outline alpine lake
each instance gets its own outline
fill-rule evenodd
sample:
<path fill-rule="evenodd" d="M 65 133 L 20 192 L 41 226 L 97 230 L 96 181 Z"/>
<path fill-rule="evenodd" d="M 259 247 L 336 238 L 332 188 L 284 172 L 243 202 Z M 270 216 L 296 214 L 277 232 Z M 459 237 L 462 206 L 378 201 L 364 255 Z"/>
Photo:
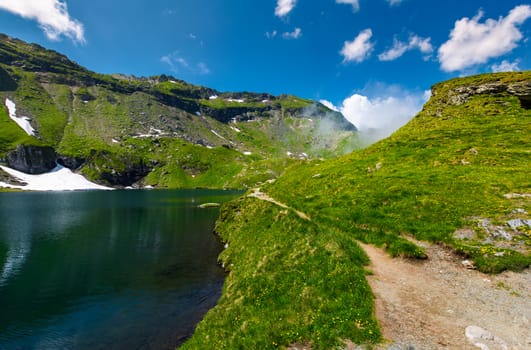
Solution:
<path fill-rule="evenodd" d="M 206 312 L 217 303 L 225 277 L 224 271 L 217 263 L 217 258 L 223 247 L 212 231 L 220 208 L 198 208 L 201 203 L 222 203 L 241 195 L 237 191 L 183 190 L 117 190 L 103 191 L 0 193 L 0 349 L 174 349 L 189 337 Z"/>

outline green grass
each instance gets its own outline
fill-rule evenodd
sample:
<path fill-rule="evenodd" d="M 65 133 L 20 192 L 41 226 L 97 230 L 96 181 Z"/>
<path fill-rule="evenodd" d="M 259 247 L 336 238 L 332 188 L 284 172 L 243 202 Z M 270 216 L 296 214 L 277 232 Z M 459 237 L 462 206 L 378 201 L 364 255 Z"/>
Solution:
<path fill-rule="evenodd" d="M 314 102 L 310 100 L 300 98 L 295 96 L 289 95 L 281 95 L 278 100 L 275 100 L 275 102 L 279 103 L 282 108 L 285 109 L 292 109 L 290 110 L 297 109 L 306 108 L 311 106 L 315 103 Z"/>
<path fill-rule="evenodd" d="M 30 73 L 21 73 L 16 92 L 15 101 L 17 105 L 17 112 L 23 115 L 31 115 L 35 120 L 39 138 L 47 145 L 54 147 L 58 145 L 62 138 L 64 129 L 67 122 L 67 115 L 56 108 L 55 103 L 49 95 L 36 80 L 34 75 Z"/>
<path fill-rule="evenodd" d="M 347 156 L 325 161 L 316 160 L 291 165 L 274 183 L 261 185 L 261 190 L 279 201 L 307 214 L 312 221 L 302 220 L 291 211 L 253 198 L 243 198 L 224 206 L 216 231 L 230 246 L 221 255 L 221 260 L 229 272 L 219 304 L 207 314 L 183 349 L 252 349 L 284 348 L 294 343 L 309 343 L 315 349 L 332 349 L 341 345 L 346 339 L 369 346 L 382 339 L 373 312 L 373 299 L 364 277 L 366 257 L 355 241 L 361 241 L 384 247 L 392 256 L 426 259 L 425 251 L 412 242 L 411 238 L 444 244 L 463 256 L 474 260 L 479 271 L 495 273 L 505 270 L 521 270 L 531 264 L 529 232 L 521 232 L 522 251 L 483 242 L 480 234 L 477 239 L 461 240 L 454 237 L 456 229 L 477 227 L 478 217 L 504 224 L 516 207 L 530 211 L 529 198 L 506 199 L 504 193 L 531 193 L 529 173 L 529 136 L 531 132 L 531 112 L 522 107 L 518 98 L 508 94 L 471 96 L 466 104 L 458 106 L 446 104 L 446 98 L 452 89 L 469 84 L 529 80 L 531 72 L 518 74 L 484 75 L 437 84 L 435 95 L 412 121 L 389 138 Z"/>
<path fill-rule="evenodd" d="M 332 349 L 340 340 L 353 339 L 363 343 L 374 343 L 381 338 L 373 312 L 373 297 L 365 278 L 363 265 L 368 262 L 367 257 L 351 236 L 333 229 L 323 229 L 304 220 L 295 215 L 271 204 L 254 199 L 244 199 L 225 205 L 222 209 L 221 220 L 216 230 L 230 246 L 221 254 L 221 260 L 230 273 L 225 283 L 222 298 L 199 325 L 193 337 L 181 349 L 274 349 L 298 342 L 311 341 L 313 349 Z"/>
<path fill-rule="evenodd" d="M 531 112 L 520 107 L 520 101 L 515 97 L 505 94 L 500 96 L 476 95 L 463 106 L 445 106 L 435 98 L 426 105 L 423 111 L 407 125 L 392 136 L 367 149 L 339 159 L 319 164 L 310 164 L 288 173 L 267 189 L 274 197 L 306 212 L 320 222 L 349 231 L 358 239 L 385 245 L 395 255 L 417 256 L 414 245 L 405 243 L 404 237 L 410 236 L 423 240 L 446 243 L 471 256 L 483 272 L 498 272 L 505 269 L 520 269 L 530 264 L 529 255 L 513 252 L 501 258 L 479 253 L 479 242 L 456 242 L 452 235 L 456 229 L 472 225 L 471 217 L 498 219 L 514 209 L 514 202 L 503 197 L 507 193 L 530 193 L 528 136 L 531 130 Z M 438 85 L 437 96 L 446 91 L 446 84 Z M 431 110 L 442 109 L 442 117 L 431 115 Z M 499 76 L 485 76 L 481 79 L 497 80 Z M 460 81 L 465 84 L 478 78 Z M 381 170 L 374 170 L 379 162 Z"/>

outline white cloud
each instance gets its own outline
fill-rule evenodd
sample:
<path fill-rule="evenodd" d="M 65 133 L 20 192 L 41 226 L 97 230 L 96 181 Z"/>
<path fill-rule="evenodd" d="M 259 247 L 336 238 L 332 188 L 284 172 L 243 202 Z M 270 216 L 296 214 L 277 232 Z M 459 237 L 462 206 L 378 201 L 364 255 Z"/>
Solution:
<path fill-rule="evenodd" d="M 407 43 L 400 41 L 395 38 L 393 42 L 393 47 L 382 53 L 378 57 L 380 61 L 391 61 L 396 59 L 402 56 L 405 52 L 416 49 L 420 51 L 425 54 L 431 54 L 433 51 L 433 47 L 430 42 L 432 38 L 423 38 L 417 35 L 411 34 L 409 40 Z"/>
<path fill-rule="evenodd" d="M 210 73 L 210 69 L 208 68 L 207 64 L 203 62 L 199 62 L 195 64 L 190 64 L 187 59 L 180 55 L 179 51 L 175 51 L 167 55 L 161 56 L 160 61 L 168 65 L 171 71 L 178 74 L 185 72 L 193 74 L 202 75 L 206 75 Z"/>
<path fill-rule="evenodd" d="M 400 4 L 403 0 L 387 0 L 388 3 L 392 6 L 396 6 Z"/>
<path fill-rule="evenodd" d="M 491 68 L 493 72 L 509 72 L 518 71 L 520 70 L 519 65 L 519 61 L 510 62 L 507 60 L 503 60 L 501 63 L 492 65 Z"/>
<path fill-rule="evenodd" d="M 531 5 L 520 5 L 512 9 L 506 17 L 501 17 L 497 20 L 493 19 L 486 19 L 484 23 L 479 23 L 484 13 L 480 11 L 476 16 L 471 19 L 465 17 L 455 22 L 455 25 L 450 34 L 450 39 L 439 48 L 438 55 L 439 61 L 443 70 L 448 72 L 461 70 L 479 64 L 486 63 L 489 59 L 498 57 L 511 51 L 517 47 L 517 43 L 524 37 L 517 26 L 523 24 L 531 15 Z"/>
<path fill-rule="evenodd" d="M 78 43 L 85 43 L 84 30 L 83 24 L 76 20 L 71 18 L 69 14 L 66 2 L 59 0 L 0 0 L 0 9 L 5 10 L 12 13 L 27 19 L 36 20 L 48 38 L 54 41 L 58 41 L 63 35 Z"/>
<path fill-rule="evenodd" d="M 210 73 L 210 69 L 208 68 L 207 64 L 203 62 L 200 62 L 197 64 L 198 72 L 201 75 L 206 75 Z"/>
<path fill-rule="evenodd" d="M 297 0 L 277 0 L 277 5 L 275 9 L 275 15 L 279 17 L 283 17 L 289 14 L 294 8 L 296 4 Z"/>
<path fill-rule="evenodd" d="M 348 4 L 352 6 L 354 12 L 360 11 L 359 10 L 359 0 L 336 0 L 336 3 L 341 4 Z"/>
<path fill-rule="evenodd" d="M 295 28 L 293 32 L 286 32 L 282 34 L 282 37 L 285 39 L 297 39 L 301 37 L 302 36 L 302 32 L 301 28 L 297 28 L 299 27 Z"/>
<path fill-rule="evenodd" d="M 423 104 L 430 98 L 430 91 L 420 92 L 412 92 L 406 91 L 397 87 L 385 87 L 380 85 L 375 90 L 379 92 L 379 96 L 371 98 L 363 94 L 354 94 L 343 101 L 342 105 L 339 109 L 346 118 L 357 127 L 360 132 L 370 143 L 386 137 L 390 135 L 399 128 L 404 125 L 421 110 Z"/>
<path fill-rule="evenodd" d="M 338 112 L 339 112 L 339 109 L 331 102 L 327 100 L 323 100 L 323 99 L 319 101 L 320 103 L 331 110 Z"/>
<path fill-rule="evenodd" d="M 344 62 L 349 62 L 354 61 L 358 63 L 362 62 L 370 56 L 374 48 L 374 44 L 370 40 L 372 36 L 372 29 L 365 29 L 352 41 L 345 41 L 342 49 L 340 53 L 344 58 Z"/>

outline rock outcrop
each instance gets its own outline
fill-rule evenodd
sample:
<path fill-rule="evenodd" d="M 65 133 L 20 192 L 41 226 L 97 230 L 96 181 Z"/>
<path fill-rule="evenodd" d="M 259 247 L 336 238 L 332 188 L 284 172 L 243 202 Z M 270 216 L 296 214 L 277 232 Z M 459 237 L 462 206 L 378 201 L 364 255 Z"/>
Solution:
<path fill-rule="evenodd" d="M 73 157 L 61 155 L 57 155 L 57 163 L 63 166 L 72 170 L 76 170 L 80 168 L 85 163 L 85 159 L 77 157 Z"/>
<path fill-rule="evenodd" d="M 0 91 L 12 91 L 16 90 L 17 86 L 17 84 L 16 83 L 4 69 L 0 67 Z"/>
<path fill-rule="evenodd" d="M 512 83 L 504 83 L 498 82 L 475 85 L 462 86 L 451 90 L 448 93 L 448 103 L 452 105 L 461 105 L 467 102 L 471 96 L 481 94 L 495 94 L 508 93 L 519 98 L 520 101 L 523 108 L 527 109 L 531 108 L 531 80 Z"/>
<path fill-rule="evenodd" d="M 22 145 L 18 145 L 14 151 L 7 153 L 7 165 L 12 168 L 28 174 L 41 174 L 49 171 L 56 167 L 56 159 L 57 159 L 55 151 L 52 147 L 28 146 Z"/>
<path fill-rule="evenodd" d="M 119 156 L 105 151 L 98 151 L 100 152 L 95 152 L 87 159 L 85 166 L 90 170 L 87 170 L 89 173 L 94 170 L 98 173 L 100 178 L 112 186 L 121 186 L 125 187 L 130 186 L 142 179 L 153 169 L 152 165 L 146 163 L 143 159 L 128 155 Z"/>

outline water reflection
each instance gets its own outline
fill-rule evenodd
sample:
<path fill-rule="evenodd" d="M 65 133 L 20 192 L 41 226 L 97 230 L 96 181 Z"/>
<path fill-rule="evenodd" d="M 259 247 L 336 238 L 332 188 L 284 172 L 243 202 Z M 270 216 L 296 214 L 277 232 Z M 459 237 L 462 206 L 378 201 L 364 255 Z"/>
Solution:
<path fill-rule="evenodd" d="M 196 208 L 196 203 L 228 200 L 238 193 L 154 191 L 108 191 L 102 192 L 49 193 L 0 193 L 0 272 L 0 349 L 21 348 L 25 349 L 86 348 L 139 348 L 172 348 L 185 336 L 190 334 L 195 324 L 216 301 L 219 295 L 224 276 L 216 261 L 221 247 L 212 234 L 214 221 L 218 214 L 217 210 Z"/>

